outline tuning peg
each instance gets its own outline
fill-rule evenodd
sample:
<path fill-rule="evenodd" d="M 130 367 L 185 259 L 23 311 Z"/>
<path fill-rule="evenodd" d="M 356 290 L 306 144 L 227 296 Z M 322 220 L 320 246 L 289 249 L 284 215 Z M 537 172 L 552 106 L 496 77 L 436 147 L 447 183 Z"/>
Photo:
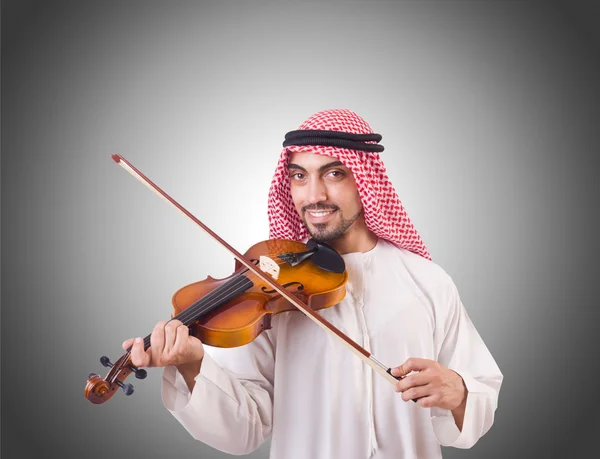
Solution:
<path fill-rule="evenodd" d="M 113 362 L 112 364 L 107 356 L 102 356 L 100 359 L 101 364 L 105 367 L 111 367 L 113 366 Z"/>
<path fill-rule="evenodd" d="M 116 384 L 123 389 L 124 393 L 128 396 L 132 394 L 134 392 L 134 388 L 132 384 L 124 384 L 120 381 L 116 381 Z"/>
<path fill-rule="evenodd" d="M 145 379 L 147 376 L 147 374 L 146 370 L 142 369 L 140 369 L 132 365 L 129 366 L 129 367 L 134 373 L 136 378 L 139 379 Z"/>
<path fill-rule="evenodd" d="M 88 379 L 90 379 L 95 376 L 99 376 L 99 375 L 94 373 L 90 373 L 88 377 Z"/>

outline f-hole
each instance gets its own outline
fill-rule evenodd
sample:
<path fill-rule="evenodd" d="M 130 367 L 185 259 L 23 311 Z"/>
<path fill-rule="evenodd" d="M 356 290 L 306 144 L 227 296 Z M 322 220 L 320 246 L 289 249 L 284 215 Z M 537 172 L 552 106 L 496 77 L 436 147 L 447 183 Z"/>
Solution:
<path fill-rule="evenodd" d="M 300 291 L 304 289 L 304 285 L 299 282 L 290 282 L 288 283 L 282 285 L 282 286 L 287 289 L 287 287 L 292 286 L 290 285 L 298 284 L 298 291 Z M 276 290 L 268 290 L 267 291 L 266 286 L 263 286 L 261 290 L 265 293 L 267 294 L 271 294 L 276 293 Z"/>

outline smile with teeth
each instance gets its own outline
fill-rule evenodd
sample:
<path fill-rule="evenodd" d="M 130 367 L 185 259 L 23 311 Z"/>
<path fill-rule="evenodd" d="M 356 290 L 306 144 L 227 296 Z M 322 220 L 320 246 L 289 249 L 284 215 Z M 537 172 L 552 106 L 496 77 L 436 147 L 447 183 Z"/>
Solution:
<path fill-rule="evenodd" d="M 324 211 L 314 212 L 308 211 L 311 215 L 317 217 L 321 217 L 329 214 L 333 212 L 334 211 Z"/>
<path fill-rule="evenodd" d="M 313 223 L 323 223 L 329 219 L 336 211 L 334 208 L 333 210 L 329 210 L 325 211 L 321 210 L 315 211 L 306 211 L 308 215 L 308 219 Z"/>

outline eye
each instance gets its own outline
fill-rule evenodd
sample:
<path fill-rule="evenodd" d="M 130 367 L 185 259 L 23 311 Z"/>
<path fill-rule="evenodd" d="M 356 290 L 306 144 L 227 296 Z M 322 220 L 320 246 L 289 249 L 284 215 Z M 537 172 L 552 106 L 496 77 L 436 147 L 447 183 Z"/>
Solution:
<path fill-rule="evenodd" d="M 297 172 L 290 174 L 291 179 L 300 180 L 303 178 L 303 174 L 300 172 Z"/>
<path fill-rule="evenodd" d="M 337 170 L 333 170 L 328 173 L 331 175 L 335 178 L 340 178 L 344 176 L 344 173 L 341 171 Z"/>

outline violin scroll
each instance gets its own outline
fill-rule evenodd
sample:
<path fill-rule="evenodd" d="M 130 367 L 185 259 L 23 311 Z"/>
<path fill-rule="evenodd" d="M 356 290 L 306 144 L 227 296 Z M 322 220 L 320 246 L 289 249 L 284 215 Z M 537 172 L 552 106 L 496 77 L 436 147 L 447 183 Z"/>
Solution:
<path fill-rule="evenodd" d="M 146 370 L 140 369 L 134 366 L 131 362 L 129 352 L 125 354 L 114 364 L 106 356 L 102 356 L 100 361 L 103 366 L 112 368 L 104 380 L 98 375 L 92 372 L 89 376 L 84 391 L 84 397 L 94 404 L 101 404 L 109 400 L 116 393 L 119 388 L 128 396 L 134 392 L 134 388 L 132 384 L 125 384 L 124 381 L 130 373 L 134 372 L 137 379 L 144 379 L 147 375 Z"/>

